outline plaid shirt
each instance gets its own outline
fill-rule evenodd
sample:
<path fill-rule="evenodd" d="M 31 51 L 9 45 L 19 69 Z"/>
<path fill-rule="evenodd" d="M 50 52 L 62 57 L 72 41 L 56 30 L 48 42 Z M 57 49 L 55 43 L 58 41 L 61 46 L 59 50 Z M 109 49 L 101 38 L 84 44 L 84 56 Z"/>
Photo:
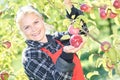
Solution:
<path fill-rule="evenodd" d="M 72 76 L 72 72 L 74 65 L 73 63 L 68 63 L 63 59 L 59 57 L 59 58 L 56 64 L 54 64 L 49 56 L 40 50 L 40 48 L 44 47 L 45 48 L 49 50 L 49 51 L 53 53 L 57 51 L 57 50 L 61 48 L 61 45 L 58 44 L 55 40 L 55 39 L 59 39 L 65 34 L 67 33 L 58 33 L 53 36 L 47 35 L 48 42 L 46 43 L 36 42 L 38 41 L 27 40 L 26 42 L 28 46 L 23 52 L 23 63 L 25 71 L 25 72 L 27 75 L 29 79 L 30 80 L 71 80 Z M 64 69 L 60 71 L 61 70 L 57 70 L 62 68 Z"/>

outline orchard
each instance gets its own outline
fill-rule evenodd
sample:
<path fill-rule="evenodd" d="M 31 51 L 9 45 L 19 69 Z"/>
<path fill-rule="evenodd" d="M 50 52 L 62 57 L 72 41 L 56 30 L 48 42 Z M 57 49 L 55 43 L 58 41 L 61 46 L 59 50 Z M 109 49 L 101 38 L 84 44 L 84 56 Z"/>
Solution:
<path fill-rule="evenodd" d="M 71 0 L 72 4 L 73 4 L 72 8 L 67 7 L 66 9 L 65 4 L 68 4 L 62 0 L 9 0 L 1 0 L 0 3 L 0 56 L 0 80 L 28 80 L 27 76 L 25 75 L 23 67 L 21 57 L 22 59 L 22 51 L 26 46 L 24 37 L 22 37 L 20 32 L 16 25 L 15 21 L 15 17 L 18 9 L 22 6 L 27 5 L 32 5 L 38 9 L 43 15 L 45 21 L 50 24 L 54 26 L 54 29 L 53 29 L 47 32 L 49 33 L 53 33 L 57 31 L 61 32 L 63 31 L 67 31 L 71 34 L 70 35 L 66 35 L 61 38 L 61 39 L 66 40 L 64 39 L 69 39 L 71 45 L 75 47 L 80 47 L 81 43 L 85 41 L 85 44 L 83 48 L 76 53 L 81 61 L 84 73 L 86 80 L 120 80 L 120 0 Z"/>

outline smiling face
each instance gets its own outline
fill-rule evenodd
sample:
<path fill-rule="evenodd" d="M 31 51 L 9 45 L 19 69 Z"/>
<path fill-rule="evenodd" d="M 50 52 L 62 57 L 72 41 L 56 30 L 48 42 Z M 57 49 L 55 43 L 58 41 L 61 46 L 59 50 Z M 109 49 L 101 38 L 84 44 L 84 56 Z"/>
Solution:
<path fill-rule="evenodd" d="M 21 31 L 22 31 L 26 38 L 26 39 L 31 40 L 43 42 L 46 41 L 45 30 L 44 22 L 42 18 L 34 13 L 29 13 L 27 14 L 26 14 L 23 16 L 22 17 L 19 23 L 18 22 Z"/>

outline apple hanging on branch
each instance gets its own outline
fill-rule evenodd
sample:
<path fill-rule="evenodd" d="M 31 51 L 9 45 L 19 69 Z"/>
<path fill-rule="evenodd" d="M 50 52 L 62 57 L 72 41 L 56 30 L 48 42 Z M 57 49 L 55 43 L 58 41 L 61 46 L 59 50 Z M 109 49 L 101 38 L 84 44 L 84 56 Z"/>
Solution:
<path fill-rule="evenodd" d="M 72 35 L 80 33 L 79 32 L 79 28 L 74 28 L 74 25 L 72 24 L 68 27 L 68 32 Z"/>
<path fill-rule="evenodd" d="M 2 43 L 3 47 L 7 48 L 8 50 L 11 46 L 11 42 L 10 41 L 6 41 Z"/>
<path fill-rule="evenodd" d="M 6 72 L 4 71 L 0 73 L 0 80 L 8 80 L 9 76 L 10 75 Z"/>
<path fill-rule="evenodd" d="M 70 38 L 70 45 L 74 46 L 75 47 L 79 47 L 80 45 L 83 41 L 82 37 L 79 35 L 84 33 L 84 35 L 88 35 L 90 37 L 95 41 L 101 45 L 101 50 L 104 52 L 110 51 L 108 50 L 111 48 L 111 44 L 108 42 L 107 41 L 101 42 L 97 39 L 92 36 L 92 35 L 88 33 L 90 31 L 88 31 L 86 23 L 85 24 L 84 20 L 81 19 L 82 25 L 82 30 L 79 30 L 79 28 L 74 28 L 73 24 L 72 24 L 68 27 L 68 31 L 72 36 Z"/>
<path fill-rule="evenodd" d="M 79 35 L 79 28 L 74 28 L 74 26 L 72 22 L 71 24 L 68 28 L 68 31 L 70 35 L 71 33 L 70 41 L 69 39 L 70 45 L 71 45 L 75 47 L 76 48 L 80 46 L 80 45 L 83 41 L 82 37 Z"/>
<path fill-rule="evenodd" d="M 87 4 L 81 4 L 80 6 L 80 10 L 83 10 L 81 11 L 89 13 L 91 11 L 92 7 L 91 7 Z"/>
<path fill-rule="evenodd" d="M 100 7 L 99 10 L 99 12 L 101 19 L 105 19 L 104 20 L 108 18 L 111 18 L 112 19 L 116 17 L 117 15 L 117 13 L 114 13 L 111 9 L 106 7 L 105 5 L 104 7 Z"/>
<path fill-rule="evenodd" d="M 101 47 L 102 51 L 106 52 L 111 48 L 111 44 L 109 42 L 105 41 L 101 43 Z"/>
<path fill-rule="evenodd" d="M 120 0 L 114 0 L 113 5 L 116 9 L 119 9 L 120 7 Z"/>
<path fill-rule="evenodd" d="M 109 15 L 109 18 L 113 19 L 114 18 L 118 15 L 117 14 L 111 11 Z"/>
<path fill-rule="evenodd" d="M 81 36 L 79 36 L 77 35 L 84 34 L 86 36 L 87 35 L 93 39 L 94 41 L 98 42 L 101 46 L 102 51 L 106 52 L 107 51 L 108 51 L 111 46 L 109 42 L 101 42 L 95 38 L 90 34 L 89 33 L 89 29 L 88 31 L 87 25 L 82 18 L 81 20 L 80 18 L 80 23 L 82 24 L 82 28 L 80 31 L 79 28 L 74 28 L 73 24 L 74 24 L 76 18 L 81 15 L 85 15 L 82 13 L 84 12 L 78 9 L 73 6 L 72 5 L 71 11 L 69 14 L 67 10 L 66 9 L 67 16 L 66 14 L 67 18 L 69 18 L 71 22 L 71 24 L 68 28 L 68 32 L 72 35 L 70 39 L 70 44 L 74 46 L 74 47 L 78 47 L 83 41 Z M 107 18 L 107 14 L 105 13 L 105 9 L 107 8 L 103 7 L 105 8 L 100 8 L 101 14 L 103 14 L 103 11 L 105 15 L 102 15 L 102 18 L 105 19 Z M 74 18 L 72 17 L 74 14 L 75 17 Z M 106 47 L 107 44 L 107 49 Z"/>
<path fill-rule="evenodd" d="M 106 7 L 100 7 L 99 11 L 101 19 L 102 18 L 103 19 L 107 19 L 107 14 Z"/>

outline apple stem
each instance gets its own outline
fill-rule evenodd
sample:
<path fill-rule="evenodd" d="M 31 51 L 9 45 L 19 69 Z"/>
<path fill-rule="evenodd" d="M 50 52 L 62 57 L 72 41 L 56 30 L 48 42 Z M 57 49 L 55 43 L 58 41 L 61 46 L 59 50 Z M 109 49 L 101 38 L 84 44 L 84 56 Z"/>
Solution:
<path fill-rule="evenodd" d="M 73 25 L 75 21 L 73 18 L 72 20 L 69 21 L 71 21 L 71 25 Z"/>
<path fill-rule="evenodd" d="M 87 32 L 88 31 L 83 30 L 85 33 L 95 41 L 101 45 L 103 44 L 97 39 Z"/>
<path fill-rule="evenodd" d="M 52 3 L 50 0 L 47 0 L 48 2 L 51 6 L 52 7 L 58 12 L 61 13 L 59 14 L 63 16 L 63 13 L 57 9 L 53 1 Z"/>
<path fill-rule="evenodd" d="M 103 44 L 97 39 L 87 32 L 87 35 L 93 39 L 95 41 L 101 45 Z"/>

